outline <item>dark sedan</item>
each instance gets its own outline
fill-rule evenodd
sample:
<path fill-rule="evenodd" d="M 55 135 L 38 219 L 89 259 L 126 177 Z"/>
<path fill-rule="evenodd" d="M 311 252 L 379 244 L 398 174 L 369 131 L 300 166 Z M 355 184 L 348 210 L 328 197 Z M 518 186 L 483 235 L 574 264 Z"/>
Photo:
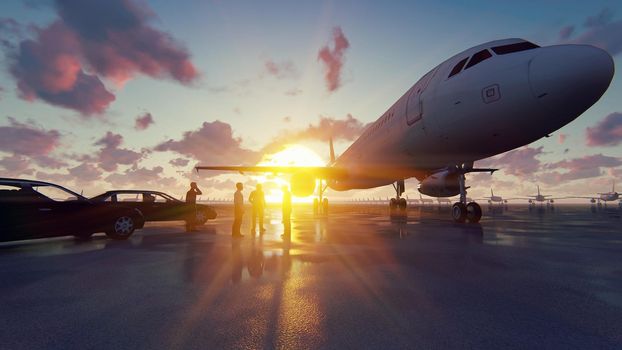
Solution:
<path fill-rule="evenodd" d="M 144 216 L 146 221 L 169 221 L 180 220 L 187 221 L 194 218 L 196 224 L 202 225 L 211 219 L 215 219 L 217 215 L 215 210 L 209 206 L 201 204 L 188 204 L 165 193 L 147 190 L 116 190 L 106 192 L 90 199 L 94 201 L 106 203 L 111 206 L 130 206 L 139 210 Z"/>
<path fill-rule="evenodd" d="M 130 207 L 111 207 L 88 199 L 59 185 L 45 182 L 19 179 L 0 178 L 0 241 L 8 241 L 68 235 L 86 238 L 97 232 L 104 232 L 113 239 L 127 239 L 135 230 L 143 227 L 144 223 L 143 215 L 138 211 Z"/>

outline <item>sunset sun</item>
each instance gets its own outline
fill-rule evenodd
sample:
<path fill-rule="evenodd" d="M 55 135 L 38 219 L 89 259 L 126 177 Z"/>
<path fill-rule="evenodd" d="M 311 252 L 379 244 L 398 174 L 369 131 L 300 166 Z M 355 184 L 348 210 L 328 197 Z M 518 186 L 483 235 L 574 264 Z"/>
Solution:
<path fill-rule="evenodd" d="M 290 144 L 280 151 L 273 154 L 265 154 L 263 158 L 257 165 L 266 166 L 322 166 L 326 164 L 319 155 L 309 148 L 298 144 Z M 266 175 L 258 175 L 252 177 L 259 183 L 264 184 L 265 194 L 266 201 L 270 203 L 280 203 L 282 196 L 281 186 L 285 185 L 289 185 L 289 175 L 274 175 L 268 174 Z M 312 201 L 313 196 L 303 197 L 297 197 L 293 196 L 292 200 L 299 203 L 302 202 L 307 203 Z"/>

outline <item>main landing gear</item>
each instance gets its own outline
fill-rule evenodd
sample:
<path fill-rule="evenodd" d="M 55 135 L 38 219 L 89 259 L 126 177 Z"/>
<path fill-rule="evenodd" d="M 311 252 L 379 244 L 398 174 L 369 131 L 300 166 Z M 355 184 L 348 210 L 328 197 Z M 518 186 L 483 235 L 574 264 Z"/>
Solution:
<path fill-rule="evenodd" d="M 393 186 L 396 192 L 396 196 L 395 198 L 391 198 L 390 201 L 389 205 L 391 210 L 395 210 L 399 208 L 400 210 L 405 211 L 407 207 L 407 203 L 406 199 L 401 197 L 401 195 L 405 192 L 405 188 L 404 179 L 396 181 L 396 182 Z"/>
<path fill-rule="evenodd" d="M 480 206 L 475 202 L 467 203 L 466 197 L 466 193 L 465 178 L 464 174 L 459 174 L 460 201 L 453 204 L 451 214 L 454 221 L 459 223 L 463 223 L 467 220 L 472 223 L 476 223 L 480 221 L 482 214 L 482 210 Z"/>
<path fill-rule="evenodd" d="M 323 197 L 324 191 L 328 188 L 328 184 L 324 185 L 320 179 L 318 189 L 318 197 L 314 198 L 313 205 L 313 209 L 314 215 L 324 215 L 324 216 L 328 215 L 328 199 Z"/>

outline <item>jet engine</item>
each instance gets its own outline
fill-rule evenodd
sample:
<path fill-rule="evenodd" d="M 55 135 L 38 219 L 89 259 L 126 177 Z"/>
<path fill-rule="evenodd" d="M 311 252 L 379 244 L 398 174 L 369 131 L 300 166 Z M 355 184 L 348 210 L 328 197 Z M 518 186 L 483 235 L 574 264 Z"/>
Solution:
<path fill-rule="evenodd" d="M 425 178 L 419 185 L 418 191 L 423 194 L 434 197 L 449 197 L 457 195 L 460 193 L 459 179 L 458 178 L 459 174 L 446 171 L 440 171 L 442 172 L 435 173 Z"/>
<path fill-rule="evenodd" d="M 294 195 L 300 197 L 306 197 L 311 195 L 314 193 L 316 185 L 316 181 L 315 177 L 308 173 L 304 172 L 295 173 L 291 176 L 291 180 L 290 182 L 291 186 L 291 190 Z"/>

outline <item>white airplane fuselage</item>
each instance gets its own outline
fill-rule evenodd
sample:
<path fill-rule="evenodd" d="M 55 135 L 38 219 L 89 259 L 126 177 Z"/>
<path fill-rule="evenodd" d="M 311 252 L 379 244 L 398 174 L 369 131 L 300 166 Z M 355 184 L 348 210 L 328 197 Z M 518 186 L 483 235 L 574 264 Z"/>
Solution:
<path fill-rule="evenodd" d="M 588 45 L 561 45 L 532 48 L 510 53 L 498 54 L 492 49 L 526 42 L 521 39 L 505 39 L 482 44 L 464 51 L 445 61 L 427 73 L 399 99 L 350 146 L 331 166 L 348 169 L 344 178 L 327 182 L 333 190 L 363 189 L 391 184 L 397 180 L 412 177 L 422 180 L 440 174 L 438 181 L 443 181 L 442 169 L 467 164 L 529 144 L 568 124 L 594 104 L 608 88 L 614 73 L 613 59 L 606 51 Z M 450 73 L 458 63 L 485 50 L 484 56 L 491 55 L 483 61 L 465 68 L 450 77 Z M 453 190 L 437 196 L 451 197 L 457 193 Z"/>

